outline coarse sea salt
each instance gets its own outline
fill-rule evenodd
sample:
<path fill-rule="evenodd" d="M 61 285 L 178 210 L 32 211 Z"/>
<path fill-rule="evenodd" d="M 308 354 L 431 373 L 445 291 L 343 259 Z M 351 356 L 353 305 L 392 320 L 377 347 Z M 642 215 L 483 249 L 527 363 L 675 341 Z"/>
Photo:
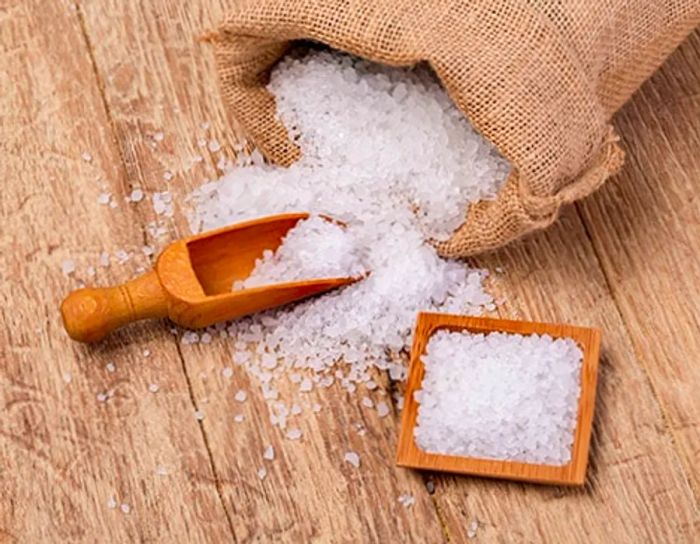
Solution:
<path fill-rule="evenodd" d="M 299 222 L 285 235 L 280 246 L 274 251 L 266 250 L 261 258 L 257 259 L 255 266 L 248 278 L 234 282 L 233 290 L 246 289 L 283 281 L 288 282 L 325 278 L 348 277 L 361 277 L 368 269 L 362 264 L 363 253 L 354 238 L 351 230 L 317 216 Z"/>
<path fill-rule="evenodd" d="M 479 314 L 492 300 L 481 284 L 487 272 L 439 257 L 429 240 L 444 240 L 459 226 L 470 203 L 494 196 L 507 175 L 508 165 L 485 139 L 476 133 L 427 68 L 397 69 L 378 66 L 344 55 L 327 52 L 312 52 L 302 57 L 286 57 L 272 72 L 269 88 L 276 97 L 278 115 L 302 150 L 302 158 L 288 169 L 267 165 L 258 151 L 237 155 L 236 168 L 218 180 L 204 184 L 191 195 L 194 202 L 191 224 L 194 233 L 265 215 L 301 211 L 327 215 L 343 222 L 354 239 L 354 248 L 369 272 L 367 279 L 305 302 L 236 321 L 228 330 L 235 340 L 234 361 L 247 367 L 252 374 L 270 380 L 291 372 L 309 372 L 315 387 L 327 387 L 337 381 L 351 392 L 361 382 L 370 390 L 377 387 L 368 374 L 373 368 L 392 369 L 394 379 L 403 379 L 402 362 L 396 357 L 408 347 L 416 313 L 422 309 Z M 335 247 L 318 249 L 300 239 L 296 251 L 312 251 L 326 262 L 332 261 Z M 313 263 L 304 259 L 294 273 L 308 278 Z M 268 353 L 278 362 L 274 369 L 263 368 L 261 355 Z M 340 362 L 346 364 L 341 379 L 330 375 Z M 310 383 L 304 381 L 299 390 L 310 391 Z M 275 271 L 265 281 L 280 279 Z"/>
<path fill-rule="evenodd" d="M 583 354 L 576 342 L 569 338 L 553 338 L 547 335 L 525 335 L 502 333 L 477 334 L 440 330 L 431 337 L 422 360 L 425 367 L 425 374 L 420 389 L 414 393 L 419 406 L 414 434 L 418 447 L 433 453 L 563 466 L 570 461 L 580 393 L 580 377 Z"/>

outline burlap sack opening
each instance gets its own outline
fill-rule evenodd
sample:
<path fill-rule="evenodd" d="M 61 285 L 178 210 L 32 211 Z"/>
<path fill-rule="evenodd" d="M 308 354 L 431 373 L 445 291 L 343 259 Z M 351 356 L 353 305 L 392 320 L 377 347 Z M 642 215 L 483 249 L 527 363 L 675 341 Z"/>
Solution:
<path fill-rule="evenodd" d="M 395 66 L 411 66 L 424 61 L 431 66 L 456 104 L 478 130 L 494 144 L 513 166 L 511 175 L 496 199 L 471 205 L 464 223 L 448 241 L 437 245 L 444 256 L 466 256 L 492 249 L 553 223 L 561 206 L 591 193 L 622 165 L 623 156 L 609 118 L 700 21 L 700 0 L 434 0 L 425 3 L 412 0 L 245 0 L 236 2 L 226 22 L 208 37 L 214 44 L 223 97 L 229 109 L 269 160 L 285 166 L 300 158 L 300 151 L 288 138 L 286 128 L 276 119 L 274 98 L 264 89 L 270 69 L 295 40 L 310 40 L 375 61 Z"/>

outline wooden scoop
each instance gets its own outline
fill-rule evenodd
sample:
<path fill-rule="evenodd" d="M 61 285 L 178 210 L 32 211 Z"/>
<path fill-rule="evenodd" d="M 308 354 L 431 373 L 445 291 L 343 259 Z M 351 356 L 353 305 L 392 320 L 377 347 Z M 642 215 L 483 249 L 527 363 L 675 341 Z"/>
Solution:
<path fill-rule="evenodd" d="M 317 279 L 273 284 L 232 292 L 233 281 L 246 279 L 254 268 L 256 259 L 262 256 L 264 249 L 274 250 L 280 245 L 283 238 L 298 222 L 309 217 L 309 213 L 288 213 L 244 222 L 174 242 L 161 253 L 153 270 L 118 287 L 80 289 L 70 293 L 61 306 L 64 327 L 72 339 L 83 342 L 97 342 L 110 332 L 131 322 L 143 319 L 168 317 L 177 324 L 190 328 L 199 328 L 295 301 L 352 283 L 360 278 L 346 277 Z"/>

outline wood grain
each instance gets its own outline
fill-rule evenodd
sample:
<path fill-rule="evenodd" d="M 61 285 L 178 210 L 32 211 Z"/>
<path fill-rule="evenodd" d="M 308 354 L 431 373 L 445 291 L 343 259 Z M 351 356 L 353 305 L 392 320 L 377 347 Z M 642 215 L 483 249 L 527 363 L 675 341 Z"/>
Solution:
<path fill-rule="evenodd" d="M 4 183 L 0 196 L 0 397 L 0 497 L 0 542 L 94 542 L 107 539 L 117 542 L 155 541 L 167 534 L 189 541 L 231 539 L 231 532 L 213 480 L 206 448 L 195 419 L 187 385 L 173 343 L 158 325 L 123 334 L 91 350 L 72 343 L 61 328 L 58 307 L 61 297 L 81 279 L 87 279 L 86 266 L 96 264 L 101 251 L 113 252 L 134 241 L 142 245 L 142 227 L 122 200 L 118 212 L 96 203 L 102 187 L 122 198 L 127 187 L 120 159 L 75 12 L 68 3 L 21 0 L 1 3 L 0 12 L 0 172 Z M 114 265 L 96 271 L 97 282 L 114 282 L 133 272 Z M 62 259 L 73 258 L 79 267 L 71 280 L 61 274 Z M 149 382 L 161 385 L 158 394 L 148 393 Z M 106 506 L 111 497 L 118 501 L 115 509 Z M 104 369 L 108 361 L 114 362 L 114 373 Z M 129 504 L 130 513 L 121 512 L 120 503 Z M 148 347 L 153 353 L 147 360 L 141 352 Z M 168 474 L 157 474 L 160 465 Z M 103 403 L 95 397 L 106 394 Z"/>
<path fill-rule="evenodd" d="M 420 312 L 417 319 L 410 358 L 410 367 L 404 394 L 405 401 L 397 450 L 397 464 L 404 467 L 540 483 L 566 485 L 582 485 L 585 480 L 596 393 L 601 334 L 598 329 L 576 326 L 560 323 L 543 323 L 425 312 Z M 422 359 L 431 337 L 439 330 L 458 331 L 468 331 L 475 334 L 486 334 L 497 332 L 524 335 L 548 335 L 554 338 L 569 338 L 575 341 L 582 351 L 583 357 L 580 375 L 580 392 L 570 462 L 559 466 L 431 453 L 422 449 L 417 445 L 414 435 L 419 408 L 413 394 L 420 389 L 426 371 Z"/>
<path fill-rule="evenodd" d="M 626 325 L 637 355 L 662 405 L 666 419 L 680 450 L 697 498 L 700 493 L 700 365 L 696 364 L 700 348 L 700 173 L 700 31 L 696 31 L 618 114 L 615 121 L 628 155 L 624 170 L 595 195 L 580 204 L 580 209 L 609 285 Z"/>
<path fill-rule="evenodd" d="M 304 432 L 300 441 L 291 441 L 269 423 L 269 409 L 257 382 L 235 367 L 232 379 L 222 377 L 223 368 L 232 366 L 230 341 L 216 341 L 204 346 L 181 346 L 181 354 L 198 408 L 206 415 L 203 424 L 224 500 L 239 541 L 320 542 L 391 542 L 399 534 L 409 542 L 444 542 L 444 537 L 434 505 L 420 475 L 396 468 L 392 460 L 396 442 L 397 416 L 381 418 L 358 402 L 360 395 L 349 395 L 337 386 L 300 396 L 294 383 L 280 389 L 280 396 L 298 403 L 305 412 L 292 423 Z M 215 166 L 222 154 L 231 157 L 237 140 L 221 106 L 212 54 L 196 37 L 222 19 L 224 10 L 217 2 L 160 0 L 145 3 L 114 1 L 83 5 L 85 22 L 120 145 L 131 179 L 150 190 L 162 190 L 166 185 L 161 175 L 167 168 L 177 175 L 168 186 L 182 194 L 219 174 Z M 379 389 L 361 394 L 391 403 L 387 380 L 382 376 Z M 197 146 L 199 138 L 218 140 L 224 152 L 212 153 Z M 353 450 L 361 456 L 361 467 L 357 470 L 343 460 L 345 452 Z M 148 146 L 148 133 L 160 130 L 166 134 L 162 146 Z M 189 232 L 184 220 L 173 223 L 173 236 L 183 236 Z M 272 464 L 263 460 L 262 453 L 270 443 L 278 454 Z M 407 492 L 417 499 L 409 510 L 396 500 Z M 193 165 L 179 163 L 179 158 L 202 154 L 206 159 Z M 238 388 L 248 391 L 248 400 L 242 404 L 233 399 Z M 263 466 L 269 473 L 262 482 L 255 472 Z M 310 410 L 315 402 L 323 407 L 317 415 Z M 245 420 L 237 424 L 235 415 L 243 415 Z M 169 109 L 176 114 L 163 115 Z M 210 128 L 200 128 L 205 121 Z"/>
<path fill-rule="evenodd" d="M 477 540 L 488 542 L 692 542 L 700 531 L 697 505 L 699 436 L 698 313 L 698 165 L 700 38 L 693 36 L 615 119 L 630 154 L 624 171 L 596 196 L 565 212 L 560 222 L 547 232 L 477 261 L 492 270 L 504 266 L 491 286 L 504 300 L 498 313 L 505 317 L 572 322 L 603 328 L 604 340 L 588 477 L 584 489 L 547 488 L 475 478 L 420 474 L 393 466 L 399 411 L 383 418 L 357 401 L 363 396 L 391 402 L 388 377 L 377 376 L 378 388 L 349 395 L 336 386 L 301 396 L 291 383 L 280 395 L 297 400 L 305 412 L 294 424 L 303 430 L 302 441 L 290 441 L 268 423 L 268 404 L 258 395 L 258 386 L 237 366 L 229 379 L 221 371 L 231 366 L 230 341 L 216 338 L 209 345 L 180 345 L 164 323 L 135 325 L 93 349 L 74 345 L 61 330 L 57 308 L 62 295 L 90 278 L 85 267 L 97 264 L 100 252 L 124 249 L 135 253 L 125 264 L 96 269 L 97 284 L 123 282 L 151 262 L 139 253 L 144 242 L 157 248 L 189 232 L 178 208 L 174 221 L 157 217 L 148 201 L 127 205 L 123 198 L 137 185 L 147 193 L 171 189 L 177 202 L 195 186 L 220 174 L 216 166 L 222 154 L 231 156 L 240 135 L 220 104 L 212 56 L 196 38 L 223 18 L 227 2 L 212 0 L 102 0 L 98 2 L 11 0 L 0 4 L 0 170 L 6 183 L 0 194 L 0 404 L 4 409 L 0 424 L 0 540 L 13 542 L 96 541 L 464 542 L 470 522 L 478 521 Z M 75 258 L 79 268 L 70 280 L 60 273 L 62 259 Z M 132 506 L 129 515 L 106 506 L 111 496 Z M 119 209 L 96 204 L 99 193 L 110 192 Z M 362 457 L 358 470 L 342 461 L 350 449 Z M 416 504 L 408 510 L 395 499 L 406 492 L 415 496 Z M 249 391 L 249 401 L 239 404 L 233 397 L 238 388 Z M 268 443 L 277 451 L 273 463 L 261 459 Z M 205 144 L 214 139 L 224 150 L 212 153 Z M 425 490 L 424 477 L 436 485 L 434 495 Z M 269 473 L 261 482 L 255 471 L 264 465 Z M 322 406 L 320 413 L 308 413 L 315 402 Z M 149 383 L 161 386 L 157 393 L 148 393 Z M 108 392 L 106 403 L 95 397 Z"/>

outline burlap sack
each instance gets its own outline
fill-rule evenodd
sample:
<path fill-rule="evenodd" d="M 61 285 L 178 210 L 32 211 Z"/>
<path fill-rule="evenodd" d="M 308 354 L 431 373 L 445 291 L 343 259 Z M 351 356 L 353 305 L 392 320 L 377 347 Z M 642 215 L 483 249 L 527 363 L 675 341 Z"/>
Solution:
<path fill-rule="evenodd" d="M 294 40 L 314 40 L 374 61 L 396 66 L 410 66 L 425 60 L 434 70 L 453 100 L 480 132 L 487 137 L 514 166 L 512 173 L 496 200 L 472 205 L 464 223 L 449 240 L 437 247 L 446 256 L 466 256 L 497 247 L 554 221 L 561 206 L 591 193 L 622 165 L 623 155 L 609 121 L 611 116 L 700 21 L 700 0 L 238 0 L 225 23 L 208 38 L 214 43 L 222 90 L 226 104 L 269 160 L 287 166 L 300 157 L 300 150 L 288 139 L 286 129 L 275 117 L 275 101 L 264 87 L 270 69 Z"/>

